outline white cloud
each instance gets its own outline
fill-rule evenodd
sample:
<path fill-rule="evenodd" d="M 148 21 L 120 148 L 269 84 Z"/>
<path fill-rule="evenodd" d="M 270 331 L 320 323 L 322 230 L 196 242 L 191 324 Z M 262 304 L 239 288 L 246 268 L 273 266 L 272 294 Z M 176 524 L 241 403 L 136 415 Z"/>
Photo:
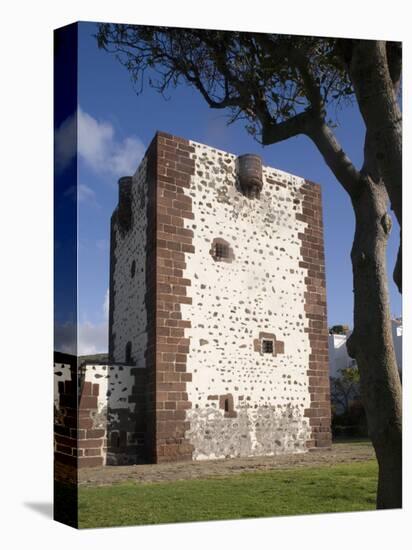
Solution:
<path fill-rule="evenodd" d="M 98 174 L 108 174 L 117 177 L 134 174 L 144 154 L 145 146 L 136 136 L 130 136 L 120 140 L 116 135 L 112 123 L 102 120 L 98 120 L 84 111 L 79 107 L 77 113 L 77 148 L 79 156 L 91 170 Z M 76 154 L 76 115 L 74 114 L 66 119 L 55 132 L 55 163 L 56 171 L 61 172 L 67 167 Z"/>
<path fill-rule="evenodd" d="M 103 310 L 105 318 L 106 319 L 108 319 L 109 313 L 109 289 L 107 289 L 103 305 Z"/>
<path fill-rule="evenodd" d="M 99 353 L 107 353 L 108 347 L 108 325 L 107 320 L 101 323 L 95 324 L 88 322 L 81 323 L 77 327 L 77 355 L 87 355 Z M 54 331 L 54 347 L 56 351 L 76 355 L 76 326 L 72 323 L 67 323 L 63 324 L 55 324 Z"/>
<path fill-rule="evenodd" d="M 104 296 L 102 307 L 104 318 L 103 322 L 95 324 L 88 321 L 85 321 L 79 324 L 78 329 L 78 355 L 89 355 L 99 353 L 107 353 L 108 349 L 108 327 L 109 305 L 109 289 L 107 289 Z"/>
<path fill-rule="evenodd" d="M 79 184 L 81 185 L 78 185 L 78 198 L 79 202 L 84 202 L 88 201 L 95 202 L 96 196 L 95 192 L 89 187 L 83 184 Z"/>
<path fill-rule="evenodd" d="M 140 140 L 133 136 L 120 140 L 116 137 L 114 128 L 111 123 L 104 121 L 99 121 L 84 111 L 79 106 L 78 113 L 78 149 L 79 155 L 90 168 L 97 173 L 108 173 L 117 177 L 134 174 L 137 167 L 144 153 L 145 148 L 143 144 Z"/>
<path fill-rule="evenodd" d="M 96 197 L 96 193 L 89 187 L 83 184 L 79 184 L 77 187 L 77 200 L 80 202 L 86 202 L 93 203 L 97 205 Z M 71 186 L 65 191 L 64 196 L 72 198 L 74 200 L 76 200 L 76 186 Z"/>
<path fill-rule="evenodd" d="M 63 122 L 55 132 L 54 140 L 55 154 L 55 168 L 58 173 L 63 171 L 70 163 L 75 156 L 76 152 L 76 115 L 74 113 Z"/>
<path fill-rule="evenodd" d="M 63 324 L 57 323 L 54 324 L 54 350 L 74 355 L 76 354 L 76 333 L 75 326 L 72 322 L 67 322 Z"/>
<path fill-rule="evenodd" d="M 100 171 L 102 166 L 106 161 L 106 152 L 111 149 L 111 145 L 114 138 L 114 129 L 110 124 L 103 122 L 99 122 L 94 118 L 79 107 L 78 112 L 78 148 L 79 154 L 92 169 L 96 171 Z"/>
<path fill-rule="evenodd" d="M 87 355 L 99 353 L 107 353 L 108 347 L 108 324 L 105 322 L 99 324 L 95 324 L 88 322 L 86 322 L 79 325 L 78 330 L 78 355 Z"/>

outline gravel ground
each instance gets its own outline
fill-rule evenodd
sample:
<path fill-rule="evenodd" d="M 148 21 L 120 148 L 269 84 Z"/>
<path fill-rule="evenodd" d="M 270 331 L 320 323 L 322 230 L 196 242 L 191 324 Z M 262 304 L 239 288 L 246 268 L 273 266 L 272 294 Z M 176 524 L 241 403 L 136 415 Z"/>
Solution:
<path fill-rule="evenodd" d="M 375 454 L 369 441 L 352 443 L 334 443 L 331 449 L 290 455 L 283 455 L 264 457 L 239 458 L 193 462 L 154 464 L 123 466 L 111 466 L 83 469 L 79 470 L 79 486 L 98 486 L 129 482 L 140 484 L 181 480 L 226 477 L 246 472 L 254 472 L 296 468 L 315 467 L 357 462 L 373 459 Z"/>

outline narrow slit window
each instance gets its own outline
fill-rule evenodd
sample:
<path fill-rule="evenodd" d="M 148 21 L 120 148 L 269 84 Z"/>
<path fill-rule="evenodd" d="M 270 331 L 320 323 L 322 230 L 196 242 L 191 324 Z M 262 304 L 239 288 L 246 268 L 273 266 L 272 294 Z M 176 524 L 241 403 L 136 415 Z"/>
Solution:
<path fill-rule="evenodd" d="M 267 354 L 273 354 L 274 349 L 273 340 L 263 339 L 262 342 L 262 353 Z"/>
<path fill-rule="evenodd" d="M 119 432 L 115 431 L 111 433 L 111 447 L 116 448 L 118 448 L 120 445 L 120 437 Z"/>
<path fill-rule="evenodd" d="M 130 363 L 131 362 L 132 348 L 132 344 L 129 340 L 129 342 L 127 342 L 125 349 L 125 361 L 126 363 Z"/>
<path fill-rule="evenodd" d="M 131 277 L 132 279 L 135 275 L 136 269 L 136 262 L 134 259 L 131 265 Z"/>
<path fill-rule="evenodd" d="M 227 397 L 224 402 L 224 410 L 225 412 L 229 412 L 229 400 Z"/>

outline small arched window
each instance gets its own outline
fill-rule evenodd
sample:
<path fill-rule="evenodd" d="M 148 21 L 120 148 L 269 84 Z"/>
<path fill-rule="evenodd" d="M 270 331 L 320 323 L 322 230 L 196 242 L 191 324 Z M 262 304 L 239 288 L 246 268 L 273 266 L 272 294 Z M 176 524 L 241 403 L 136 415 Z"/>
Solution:
<path fill-rule="evenodd" d="M 135 275 L 136 269 L 136 262 L 137 261 L 133 260 L 131 266 L 131 277 L 132 279 Z"/>
<path fill-rule="evenodd" d="M 229 258 L 229 246 L 226 244 L 217 242 L 215 246 L 215 255 L 216 259 L 222 259 Z"/>
<path fill-rule="evenodd" d="M 125 348 L 125 361 L 126 363 L 130 363 L 132 358 L 132 343 L 129 341 L 128 341 Z"/>
<path fill-rule="evenodd" d="M 209 251 L 213 259 L 218 262 L 224 262 L 231 263 L 234 259 L 234 255 L 233 250 L 228 242 L 221 238 L 215 238 L 212 243 L 210 251 Z"/>

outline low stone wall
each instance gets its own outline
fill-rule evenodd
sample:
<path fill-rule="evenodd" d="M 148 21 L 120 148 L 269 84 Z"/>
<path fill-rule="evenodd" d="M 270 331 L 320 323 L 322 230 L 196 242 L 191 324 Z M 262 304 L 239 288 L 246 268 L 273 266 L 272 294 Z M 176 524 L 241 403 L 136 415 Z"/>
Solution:
<path fill-rule="evenodd" d="M 84 364 L 79 367 L 55 362 L 55 425 L 54 429 L 55 449 L 55 462 L 59 465 L 67 465 L 78 468 L 108 465 L 133 464 L 145 461 L 147 447 L 145 439 L 145 369 L 119 364 L 108 365 L 94 364 Z"/>
<path fill-rule="evenodd" d="M 78 453 L 77 446 L 78 441 L 77 388 L 77 375 L 76 360 L 74 356 L 62 354 L 57 354 L 58 356 L 54 364 L 54 477 L 56 481 L 77 485 L 77 479 Z"/>

